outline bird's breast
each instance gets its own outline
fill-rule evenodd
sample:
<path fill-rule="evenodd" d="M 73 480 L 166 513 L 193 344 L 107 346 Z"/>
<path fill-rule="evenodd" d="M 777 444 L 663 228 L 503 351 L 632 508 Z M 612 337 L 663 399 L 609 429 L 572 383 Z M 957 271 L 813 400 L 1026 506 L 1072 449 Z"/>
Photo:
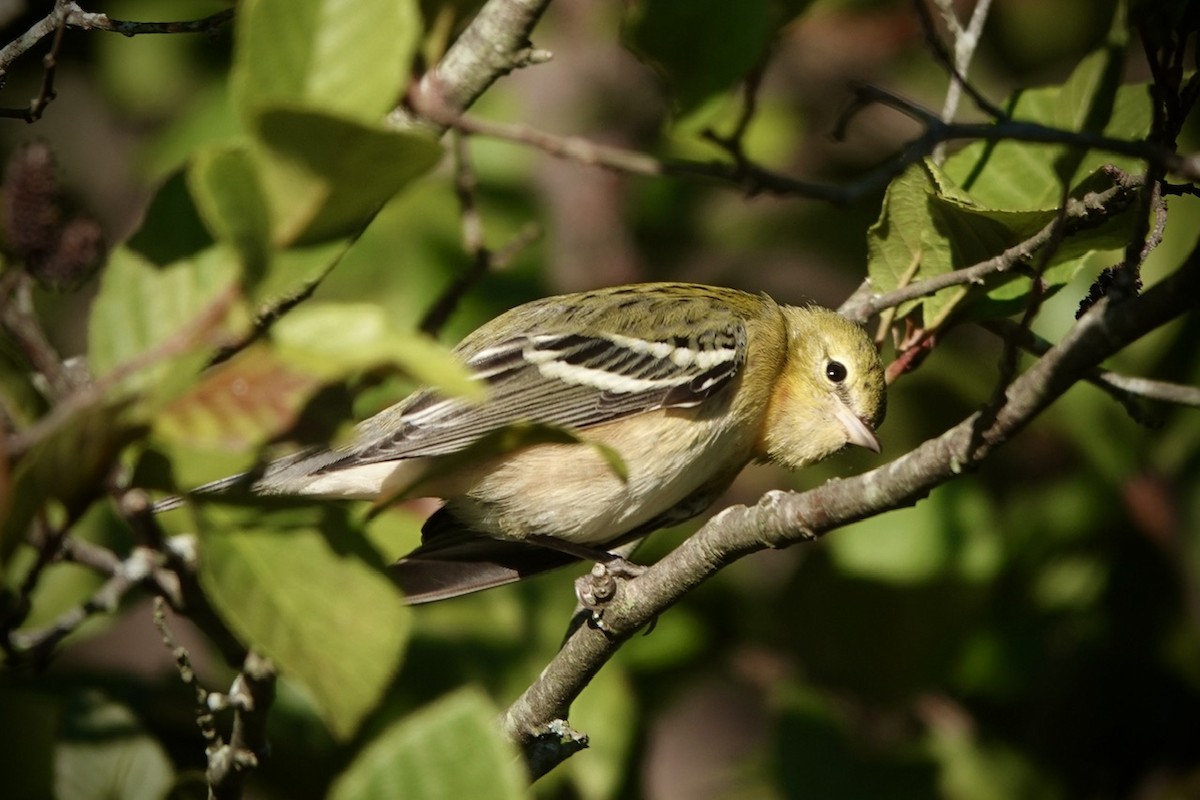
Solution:
<path fill-rule="evenodd" d="M 536 533 L 591 546 L 602 546 L 655 518 L 716 481 L 732 477 L 747 461 L 753 444 L 746 432 L 721 415 L 707 417 L 695 409 L 652 411 L 638 416 L 636 427 L 631 421 L 588 429 L 582 438 L 604 445 L 620 456 L 627 474 L 623 477 L 597 448 L 587 443 L 536 445 L 496 459 L 479 470 L 471 485 L 458 495 L 446 498 L 454 516 L 480 533 L 507 539 L 522 539 Z"/>

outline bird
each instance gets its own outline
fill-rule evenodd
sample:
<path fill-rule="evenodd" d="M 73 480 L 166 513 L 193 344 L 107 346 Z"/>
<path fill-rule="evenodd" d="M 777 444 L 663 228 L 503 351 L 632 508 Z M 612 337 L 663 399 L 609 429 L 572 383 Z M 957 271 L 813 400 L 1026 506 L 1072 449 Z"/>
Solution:
<path fill-rule="evenodd" d="M 191 496 L 248 488 L 254 494 L 369 500 L 378 504 L 431 496 L 445 501 L 423 524 L 421 545 L 392 565 L 393 575 L 410 604 L 441 600 L 508 583 L 587 558 L 604 561 L 611 549 L 699 515 L 721 495 L 749 462 L 771 462 L 796 471 L 853 444 L 880 453 L 876 432 L 887 410 L 884 370 L 876 347 L 862 328 L 820 305 L 781 305 L 766 295 L 695 283 L 661 282 L 633 284 L 547 297 L 515 307 L 468 334 L 453 351 L 488 392 L 482 403 L 422 388 L 359 424 L 349 441 L 335 447 L 311 447 L 267 464 L 263 469 L 197 487 Z M 513 449 L 480 443 L 521 424 L 564 434 L 533 436 Z M 165 511 L 184 502 L 170 497 L 155 507 Z"/>

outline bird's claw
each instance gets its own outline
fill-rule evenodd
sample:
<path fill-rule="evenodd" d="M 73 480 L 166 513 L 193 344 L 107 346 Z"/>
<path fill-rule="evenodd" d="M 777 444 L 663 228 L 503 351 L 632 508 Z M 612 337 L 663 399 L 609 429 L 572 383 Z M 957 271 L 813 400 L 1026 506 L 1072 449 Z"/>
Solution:
<path fill-rule="evenodd" d="M 622 558 L 614 558 L 607 561 L 599 561 L 595 563 L 589 573 L 577 579 L 575 583 L 576 596 L 582 611 L 588 612 L 590 623 L 602 632 L 611 632 L 603 620 L 604 609 L 616 598 L 620 581 L 639 577 L 646 568 Z"/>

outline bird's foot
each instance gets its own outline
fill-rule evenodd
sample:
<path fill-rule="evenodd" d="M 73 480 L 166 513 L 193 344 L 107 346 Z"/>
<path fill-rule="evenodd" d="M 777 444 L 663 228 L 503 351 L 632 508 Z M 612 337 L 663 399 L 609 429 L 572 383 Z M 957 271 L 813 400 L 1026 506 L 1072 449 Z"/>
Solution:
<path fill-rule="evenodd" d="M 609 558 L 596 562 L 589 573 L 577 579 L 575 583 L 575 590 L 581 612 L 589 613 L 590 623 L 600 630 L 606 632 L 610 632 L 603 620 L 604 609 L 616 598 L 620 581 L 632 579 L 641 575 L 647 569 L 622 557 L 609 554 Z"/>

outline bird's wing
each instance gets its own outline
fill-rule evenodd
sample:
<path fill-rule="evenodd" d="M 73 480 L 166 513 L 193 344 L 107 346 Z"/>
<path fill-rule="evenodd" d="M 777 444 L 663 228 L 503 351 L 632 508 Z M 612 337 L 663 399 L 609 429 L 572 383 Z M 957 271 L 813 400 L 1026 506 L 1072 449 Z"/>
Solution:
<path fill-rule="evenodd" d="M 516 422 L 533 422 L 582 430 L 634 414 L 661 408 L 697 406 L 733 382 L 746 361 L 747 335 L 743 320 L 735 313 L 712 301 L 697 305 L 690 316 L 695 318 L 687 336 L 633 336 L 619 329 L 593 328 L 583 334 L 551 313 L 527 314 L 529 324 L 498 339 L 486 326 L 461 344 L 458 353 L 490 391 L 486 402 L 474 403 L 423 390 L 359 425 L 355 442 L 314 464 L 314 472 L 326 473 L 343 467 L 446 454 L 464 449 L 491 431 Z M 700 301 L 680 296 L 675 304 L 694 304 Z M 495 321 L 503 328 L 504 316 Z"/>

